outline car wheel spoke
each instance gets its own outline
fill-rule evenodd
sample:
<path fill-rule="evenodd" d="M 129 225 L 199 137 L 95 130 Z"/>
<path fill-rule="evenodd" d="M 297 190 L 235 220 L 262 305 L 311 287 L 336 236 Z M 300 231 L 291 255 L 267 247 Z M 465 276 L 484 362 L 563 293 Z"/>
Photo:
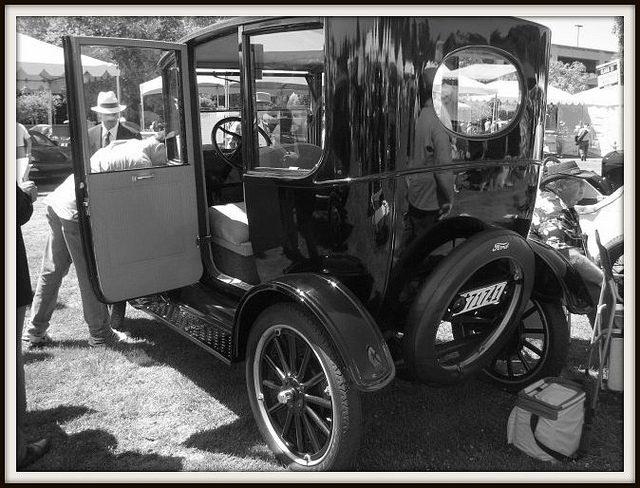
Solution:
<path fill-rule="evenodd" d="M 324 379 L 325 377 L 323 372 L 320 372 L 314 376 L 308 381 L 303 384 L 304 387 L 307 391 L 317 385 L 320 381 Z"/>
<path fill-rule="evenodd" d="M 536 354 L 540 357 L 544 356 L 543 355 L 543 351 L 539 348 L 530 342 L 528 341 L 524 341 L 522 346 L 527 348 Z"/>
<path fill-rule="evenodd" d="M 526 371 L 527 372 L 531 371 L 532 368 L 531 367 L 527 359 L 523 353 L 521 352 L 523 351 L 519 351 L 518 354 L 518 359 L 519 357 L 521 363 Z"/>
<path fill-rule="evenodd" d="M 292 375 L 297 375 L 296 366 L 297 354 L 296 339 L 293 334 L 288 334 L 288 341 L 289 363 L 290 371 Z"/>
<path fill-rule="evenodd" d="M 273 342 L 280 362 L 282 366 L 282 369 L 285 375 L 291 372 L 290 368 L 289 366 L 284 352 L 282 346 L 280 339 L 282 336 L 275 337 Z"/>
<path fill-rule="evenodd" d="M 536 312 L 536 308 L 532 303 L 532 306 L 531 306 L 524 311 L 522 315 L 521 320 L 524 320 L 528 318 Z"/>
<path fill-rule="evenodd" d="M 298 450 L 300 453 L 304 452 L 304 448 L 303 429 L 301 417 L 300 412 L 296 410 L 294 419 L 296 439 L 296 443 Z"/>
<path fill-rule="evenodd" d="M 281 434 L 282 439 L 286 439 L 286 436 L 291 426 L 294 415 L 294 414 L 292 409 L 288 409 L 284 424 L 282 427 Z"/>
<path fill-rule="evenodd" d="M 279 411 L 277 410 L 279 410 L 285 407 L 286 406 L 278 402 L 277 402 L 275 403 L 267 409 L 268 413 L 271 415 L 273 415 Z"/>
<path fill-rule="evenodd" d="M 306 402 L 312 404 L 317 405 L 323 408 L 330 409 L 331 407 L 331 403 L 330 399 L 328 399 L 320 397 L 307 394 L 306 395 L 305 393 L 304 398 Z"/>
<path fill-rule="evenodd" d="M 262 385 L 267 388 L 271 390 L 279 391 L 280 390 L 280 386 L 274 382 L 270 380 L 266 380 L 266 379 L 262 381 Z"/>
<path fill-rule="evenodd" d="M 321 446 L 313 427 L 310 422 L 308 416 L 302 413 L 302 418 L 306 433 L 310 441 L 313 448 L 314 453 L 320 451 Z"/>
<path fill-rule="evenodd" d="M 306 406 L 305 411 L 306 413 L 313 421 L 324 434 L 327 438 L 330 434 L 330 426 L 325 423 L 318 415 L 315 411 L 308 406 Z"/>
<path fill-rule="evenodd" d="M 271 358 L 271 357 L 265 354 L 264 359 L 266 363 L 270 366 L 281 381 L 285 381 L 285 374 L 281 368 L 279 368 Z"/>

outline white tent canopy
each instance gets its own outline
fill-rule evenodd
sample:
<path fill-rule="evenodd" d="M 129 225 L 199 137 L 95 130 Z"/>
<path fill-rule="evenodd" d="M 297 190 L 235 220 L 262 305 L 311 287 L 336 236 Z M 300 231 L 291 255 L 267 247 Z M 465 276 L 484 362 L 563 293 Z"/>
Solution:
<path fill-rule="evenodd" d="M 478 81 L 485 83 L 498 79 L 506 75 L 516 71 L 516 67 L 510 64 L 491 64 L 482 63 L 471 65 L 451 71 L 453 75 L 465 76 Z"/>
<path fill-rule="evenodd" d="M 498 98 L 504 101 L 516 101 L 520 100 L 521 94 L 518 81 L 514 80 L 499 80 L 486 84 L 486 86 L 496 92 Z M 574 96 L 569 93 L 555 87 L 549 85 L 547 88 L 547 102 L 557 104 L 575 104 Z M 477 97 L 478 100 L 490 99 L 492 97 Z"/>
<path fill-rule="evenodd" d="M 619 85 L 613 85 L 601 88 L 598 87 L 574 94 L 572 98 L 573 103 L 594 106 L 612 107 L 617 106 L 622 106 L 624 98 L 624 87 Z"/>
<path fill-rule="evenodd" d="M 495 94 L 496 90 L 489 86 L 467 76 L 460 74 L 460 70 L 449 71 L 444 64 L 438 71 L 433 81 L 434 92 L 439 93 L 444 79 L 448 82 L 454 81 L 458 88 L 458 96 L 478 95 Z"/>
<path fill-rule="evenodd" d="M 34 90 L 46 90 L 49 94 L 50 101 L 48 119 L 50 125 L 53 121 L 52 93 L 61 93 L 66 90 L 65 77 L 64 52 L 62 48 L 52 45 L 23 34 L 17 33 L 16 71 L 17 89 L 21 91 L 25 89 Z M 119 92 L 119 78 L 120 72 L 116 65 L 99 60 L 82 54 L 81 59 L 84 73 L 94 77 L 101 77 L 105 75 L 116 77 L 116 85 Z"/>
<path fill-rule="evenodd" d="M 162 93 L 162 80 L 160 76 L 139 85 L 140 93 L 142 97 L 149 95 Z M 203 88 L 220 87 L 225 87 L 225 80 L 218 77 L 207 75 L 197 75 L 197 79 L 199 90 L 203 92 Z"/>
<path fill-rule="evenodd" d="M 49 88 L 55 91 L 64 91 L 64 53 L 62 48 L 46 43 L 23 34 L 17 33 L 17 86 L 19 90 L 25 87 L 30 89 Z M 95 77 L 100 77 L 106 74 L 117 77 L 120 73 L 116 65 L 83 55 L 81 59 L 84 72 Z"/>
<path fill-rule="evenodd" d="M 574 103 L 573 95 L 567 92 L 555 87 L 548 85 L 547 90 L 547 102 L 557 104 L 569 104 Z"/>

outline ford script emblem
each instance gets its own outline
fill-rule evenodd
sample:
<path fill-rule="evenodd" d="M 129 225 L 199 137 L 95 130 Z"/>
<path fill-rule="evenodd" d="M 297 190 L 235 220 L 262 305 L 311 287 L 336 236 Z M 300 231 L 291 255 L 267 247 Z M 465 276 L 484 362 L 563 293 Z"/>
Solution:
<path fill-rule="evenodd" d="M 507 242 L 502 243 L 498 242 L 499 243 L 495 243 L 493 247 L 492 252 L 502 251 L 503 250 L 507 250 L 509 247 L 509 243 Z"/>

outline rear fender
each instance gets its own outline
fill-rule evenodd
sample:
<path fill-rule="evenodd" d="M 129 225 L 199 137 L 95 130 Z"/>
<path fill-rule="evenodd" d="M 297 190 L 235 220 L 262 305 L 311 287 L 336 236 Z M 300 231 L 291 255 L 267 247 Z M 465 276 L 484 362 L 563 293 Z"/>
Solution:
<path fill-rule="evenodd" d="M 535 277 L 533 294 L 541 299 L 557 300 L 559 296 L 570 312 L 581 314 L 585 313 L 595 306 L 583 279 L 579 273 L 563 255 L 555 249 L 534 239 L 527 239 L 535 255 Z"/>
<path fill-rule="evenodd" d="M 395 377 L 395 366 L 387 345 L 375 321 L 354 295 L 343 285 L 332 278 L 310 273 L 286 275 L 254 287 L 243 299 L 236 314 L 235 343 L 237 357 L 243 356 L 250 328 L 259 314 L 271 305 L 279 301 L 291 301 L 299 304 L 312 313 L 325 328 L 339 352 L 353 382 L 358 389 L 365 391 L 374 391 L 388 384 Z"/>

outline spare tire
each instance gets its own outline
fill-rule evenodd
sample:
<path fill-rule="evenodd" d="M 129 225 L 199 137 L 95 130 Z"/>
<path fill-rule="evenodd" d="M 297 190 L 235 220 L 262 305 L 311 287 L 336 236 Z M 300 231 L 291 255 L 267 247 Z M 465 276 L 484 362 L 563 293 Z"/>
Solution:
<path fill-rule="evenodd" d="M 496 355 L 517 324 L 521 313 L 530 296 L 534 280 L 534 254 L 526 240 L 516 233 L 505 229 L 488 229 L 471 237 L 455 249 L 437 265 L 420 290 L 409 312 L 403 342 L 404 354 L 410 376 L 417 381 L 433 385 L 450 385 L 462 382 L 481 371 Z"/>

